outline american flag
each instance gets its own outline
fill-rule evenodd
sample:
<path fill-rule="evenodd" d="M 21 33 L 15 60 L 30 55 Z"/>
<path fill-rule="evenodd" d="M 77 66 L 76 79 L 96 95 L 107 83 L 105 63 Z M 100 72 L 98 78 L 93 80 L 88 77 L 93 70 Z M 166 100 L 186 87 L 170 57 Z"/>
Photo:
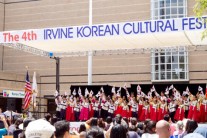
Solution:
<path fill-rule="evenodd" d="M 32 92 L 31 83 L 30 85 L 28 70 L 26 76 L 25 92 L 24 104 L 23 109 L 25 110 L 29 107 L 31 99 L 32 99 Z"/>

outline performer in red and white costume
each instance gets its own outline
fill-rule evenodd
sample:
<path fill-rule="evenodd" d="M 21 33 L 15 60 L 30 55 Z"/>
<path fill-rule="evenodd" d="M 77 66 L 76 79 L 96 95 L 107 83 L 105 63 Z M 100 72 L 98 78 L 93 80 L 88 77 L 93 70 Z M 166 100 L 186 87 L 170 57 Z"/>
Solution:
<path fill-rule="evenodd" d="M 124 101 L 122 107 L 123 105 L 122 113 L 121 111 L 121 116 L 124 117 L 129 118 L 129 108 L 126 101 Z"/>
<path fill-rule="evenodd" d="M 207 122 L 207 97 L 203 97 L 201 102 L 200 111 L 201 117 L 200 121 L 203 122 Z"/>
<path fill-rule="evenodd" d="M 147 99 L 144 101 L 144 104 L 140 115 L 139 118 L 140 121 L 145 121 L 145 120 L 150 118 L 150 110 L 149 106 L 150 108 L 149 103 Z"/>
<path fill-rule="evenodd" d="M 199 114 L 200 110 L 199 112 L 200 108 L 200 106 L 198 102 L 199 101 L 197 101 L 195 96 L 192 96 L 192 101 L 190 103 L 189 111 L 188 118 L 196 121 L 199 122 L 200 119 L 199 116 L 200 118 Z"/>
<path fill-rule="evenodd" d="M 150 112 L 150 119 L 153 121 L 158 121 L 158 108 L 159 106 L 157 102 L 156 95 L 153 99 L 153 102 L 151 103 Z"/>
<path fill-rule="evenodd" d="M 162 120 L 164 117 L 165 114 L 166 116 L 167 112 L 167 104 L 165 100 L 167 99 L 163 99 L 162 101 L 161 99 L 160 108 L 159 106 L 158 120 Z"/>
<path fill-rule="evenodd" d="M 85 121 L 89 119 L 89 102 L 88 98 L 82 98 L 82 102 L 83 100 L 82 105 L 79 119 L 82 121 Z"/>
<path fill-rule="evenodd" d="M 68 101 L 68 105 L 66 109 L 66 120 L 69 121 L 74 121 L 75 119 L 74 109 L 75 103 L 73 100 L 73 97 L 70 97 L 70 100 Z"/>
<path fill-rule="evenodd" d="M 183 120 L 185 115 L 184 112 L 185 114 L 185 106 L 183 101 L 181 100 L 183 99 L 181 99 L 177 101 L 178 107 L 175 114 L 174 118 L 176 121 Z"/>

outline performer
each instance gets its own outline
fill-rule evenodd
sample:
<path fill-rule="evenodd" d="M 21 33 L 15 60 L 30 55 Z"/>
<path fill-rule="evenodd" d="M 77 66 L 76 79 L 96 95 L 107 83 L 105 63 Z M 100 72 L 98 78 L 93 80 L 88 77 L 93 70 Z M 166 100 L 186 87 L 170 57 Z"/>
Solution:
<path fill-rule="evenodd" d="M 57 94 L 55 98 L 55 102 L 57 106 L 56 109 L 56 117 L 59 118 L 60 118 L 61 108 L 61 99 L 60 95 Z"/>
<path fill-rule="evenodd" d="M 99 118 L 99 104 L 100 106 L 98 98 L 96 98 L 95 101 L 94 105 L 93 103 L 94 116 L 95 118 Z"/>
<path fill-rule="evenodd" d="M 145 120 L 150 118 L 150 114 L 149 101 L 147 99 L 144 101 L 144 105 L 141 112 L 139 119 L 141 121 L 145 121 Z"/>
<path fill-rule="evenodd" d="M 115 108 L 113 100 L 110 100 L 110 103 L 108 113 L 108 117 L 109 115 L 112 119 L 114 116 Z"/>
<path fill-rule="evenodd" d="M 122 104 L 123 108 L 121 114 L 122 118 L 123 117 L 129 118 L 129 108 L 127 104 L 126 99 L 123 103 L 123 106 Z"/>
<path fill-rule="evenodd" d="M 189 110 L 188 118 L 196 121 L 199 122 L 199 111 L 200 109 L 199 104 L 195 96 L 193 94 L 192 98 L 192 102 L 191 100 Z"/>
<path fill-rule="evenodd" d="M 184 99 L 185 113 L 185 118 L 189 117 L 188 116 L 189 110 L 189 103 L 190 105 L 189 100 L 189 99 L 188 95 L 184 95 Z"/>
<path fill-rule="evenodd" d="M 80 101 L 78 100 L 76 100 L 74 108 L 75 120 L 75 121 L 79 121 L 80 111 Z"/>
<path fill-rule="evenodd" d="M 184 116 L 185 109 L 184 100 L 183 102 L 181 98 L 180 100 L 178 100 L 177 104 L 178 102 L 178 107 L 175 114 L 174 118 L 176 121 L 183 120 L 185 115 Z"/>
<path fill-rule="evenodd" d="M 83 100 L 82 106 L 79 118 L 81 121 L 85 121 L 89 119 L 89 102 L 88 98 L 82 98 Z"/>
<path fill-rule="evenodd" d="M 155 95 L 153 102 L 151 103 L 150 114 L 150 119 L 153 121 L 157 121 L 158 119 L 158 108 L 159 106 L 158 105 L 156 96 Z"/>
<path fill-rule="evenodd" d="M 139 118 L 138 117 L 138 105 L 134 96 L 131 103 L 131 117 Z"/>
<path fill-rule="evenodd" d="M 64 95 L 60 104 L 61 111 L 60 114 L 61 119 L 64 120 L 66 119 L 66 110 L 67 102 L 66 97 L 68 96 Z"/>
<path fill-rule="evenodd" d="M 75 104 L 73 100 L 73 97 L 70 97 L 70 100 L 68 101 L 68 105 L 66 109 L 66 120 L 69 121 L 74 121 L 75 120 L 74 113 L 74 109 L 73 109 Z"/>
<path fill-rule="evenodd" d="M 139 103 L 138 106 L 138 112 L 137 117 L 139 120 L 139 117 L 141 114 L 143 106 L 143 101 L 144 97 L 140 97 L 138 103 Z"/>
<path fill-rule="evenodd" d="M 176 109 L 176 105 L 177 106 L 173 97 L 174 96 L 171 96 L 171 100 L 168 106 L 169 113 L 169 117 L 170 116 L 173 123 L 175 122 L 174 119 Z"/>
<path fill-rule="evenodd" d="M 203 122 L 207 122 L 207 97 L 204 98 L 203 96 L 201 103 L 200 112 L 201 116 L 201 120 L 199 121 Z"/>
<path fill-rule="evenodd" d="M 161 101 L 160 106 L 158 114 L 158 120 L 162 120 L 164 117 L 165 114 L 166 116 L 167 112 L 167 107 L 166 100 L 168 99 L 164 99 L 162 100 Z"/>
<path fill-rule="evenodd" d="M 122 110 L 122 98 L 119 97 L 117 101 L 115 101 L 115 109 L 116 107 L 115 115 L 120 114 L 121 116 Z"/>
<path fill-rule="evenodd" d="M 109 100 L 109 98 L 107 98 L 105 102 L 105 100 L 102 100 L 102 106 L 101 113 L 101 117 L 104 119 L 106 119 L 108 115 L 109 103 L 110 105 Z"/>

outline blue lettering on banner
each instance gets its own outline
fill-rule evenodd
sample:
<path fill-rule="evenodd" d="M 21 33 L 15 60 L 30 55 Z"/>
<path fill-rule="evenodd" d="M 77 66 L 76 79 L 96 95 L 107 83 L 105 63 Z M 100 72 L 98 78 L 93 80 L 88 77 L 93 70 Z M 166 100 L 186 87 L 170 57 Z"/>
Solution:
<path fill-rule="evenodd" d="M 44 32 L 44 39 L 47 40 L 49 39 L 50 40 L 60 39 L 73 38 L 72 33 L 73 35 L 73 31 L 72 28 L 58 28 L 56 29 L 45 29 Z"/>
<path fill-rule="evenodd" d="M 86 26 L 65 27 L 61 28 L 44 29 L 44 40 L 67 39 L 76 38 L 102 37 L 107 36 L 128 35 L 135 35 L 153 33 L 173 32 L 180 31 L 184 31 L 197 30 L 206 29 L 207 27 L 205 21 L 207 17 L 197 18 L 191 17 L 189 18 L 181 18 L 175 19 L 157 20 L 146 21 L 134 22 L 130 22 L 113 24 L 109 24 Z"/>

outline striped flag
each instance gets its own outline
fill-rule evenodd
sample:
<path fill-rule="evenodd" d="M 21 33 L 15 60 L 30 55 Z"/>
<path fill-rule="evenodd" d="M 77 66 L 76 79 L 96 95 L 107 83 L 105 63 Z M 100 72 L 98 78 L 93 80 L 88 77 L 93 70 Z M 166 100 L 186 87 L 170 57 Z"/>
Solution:
<path fill-rule="evenodd" d="M 29 75 L 27 70 L 26 78 L 25 91 L 24 105 L 23 108 L 24 110 L 28 109 L 28 108 L 30 104 L 30 102 L 32 98 L 32 91 L 31 84 L 29 80 Z"/>

